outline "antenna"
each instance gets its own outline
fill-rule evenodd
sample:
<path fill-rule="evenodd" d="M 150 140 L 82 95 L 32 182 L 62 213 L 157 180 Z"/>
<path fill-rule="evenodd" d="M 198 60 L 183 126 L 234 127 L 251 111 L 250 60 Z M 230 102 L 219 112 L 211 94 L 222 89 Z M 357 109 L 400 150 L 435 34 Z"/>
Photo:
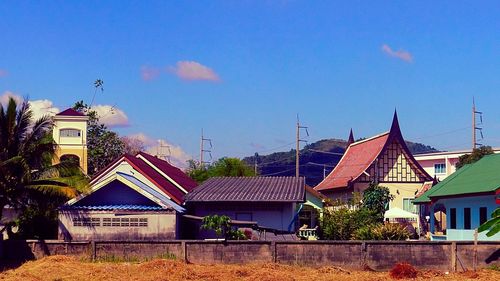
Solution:
<path fill-rule="evenodd" d="M 200 158 L 199 162 L 201 168 L 202 166 L 203 168 L 204 164 L 209 164 L 212 159 L 211 149 L 213 148 L 212 141 L 211 139 L 207 138 L 204 137 L 204 133 L 202 128 L 201 132 L 200 147 Z M 210 161 L 204 161 L 204 154 L 207 153 L 208 153 L 210 157 Z M 207 141 L 210 146 L 210 149 L 205 149 L 205 144 Z"/>
<path fill-rule="evenodd" d="M 483 125 L 483 117 L 482 119 L 483 112 L 479 111 L 476 110 L 475 101 L 474 97 L 473 96 L 472 115 L 472 149 L 475 150 L 477 146 L 481 146 L 483 144 L 479 143 L 478 144 L 477 136 L 477 132 L 479 131 L 481 138 L 479 141 L 482 141 L 484 138 L 482 130 L 483 129 L 482 127 L 478 127 L 478 125 Z M 478 124 L 476 121 L 476 116 L 480 116 L 479 117 L 480 122 Z"/>
<path fill-rule="evenodd" d="M 300 133 L 301 129 L 304 129 L 306 133 L 307 136 L 309 136 L 308 130 L 308 127 L 300 125 L 299 116 L 297 113 L 296 133 L 296 169 L 295 167 L 296 173 L 296 178 L 298 178 L 300 173 L 300 142 L 307 142 L 308 141 L 300 139 Z"/>

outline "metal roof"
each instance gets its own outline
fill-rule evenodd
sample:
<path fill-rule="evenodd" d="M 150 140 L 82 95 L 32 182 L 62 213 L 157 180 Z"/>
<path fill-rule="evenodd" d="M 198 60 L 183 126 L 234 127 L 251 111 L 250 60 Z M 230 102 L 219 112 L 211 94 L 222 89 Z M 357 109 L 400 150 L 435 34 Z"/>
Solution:
<path fill-rule="evenodd" d="M 443 197 L 456 196 L 465 196 L 475 194 L 493 193 L 500 188 L 500 154 L 493 154 L 485 156 L 475 163 L 466 165 L 436 185 L 421 196 L 414 200 L 414 203 L 427 203 L 434 199 L 438 199 Z"/>
<path fill-rule="evenodd" d="M 165 209 L 160 206 L 135 205 L 96 205 L 92 206 L 65 206 L 60 209 L 83 210 L 103 211 L 114 210 L 124 210 L 145 211 L 170 211 L 167 209 Z"/>
<path fill-rule="evenodd" d="M 217 177 L 209 179 L 186 195 L 186 202 L 270 202 L 303 202 L 305 199 L 305 182 L 303 177 L 295 178 L 297 177 Z"/>

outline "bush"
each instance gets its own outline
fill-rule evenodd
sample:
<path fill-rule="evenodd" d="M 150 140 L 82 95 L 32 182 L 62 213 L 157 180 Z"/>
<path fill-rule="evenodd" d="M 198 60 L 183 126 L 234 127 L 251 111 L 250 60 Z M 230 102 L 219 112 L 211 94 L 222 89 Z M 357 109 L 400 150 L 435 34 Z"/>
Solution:
<path fill-rule="evenodd" d="M 418 273 L 416 269 L 411 265 L 408 263 L 404 262 L 402 263 L 398 263 L 392 268 L 390 272 L 390 276 L 395 279 L 416 278 Z"/>
<path fill-rule="evenodd" d="M 407 240 L 410 236 L 410 234 L 407 229 L 403 226 L 399 224 L 384 224 L 376 227 L 372 230 L 373 234 L 375 240 Z"/>
<path fill-rule="evenodd" d="M 373 211 L 365 208 L 354 209 L 350 209 L 346 206 L 339 206 L 332 209 L 325 209 L 321 223 L 321 235 L 322 239 L 333 240 L 349 240 L 358 229 L 364 226 L 376 224 L 377 223 L 377 219 Z"/>
<path fill-rule="evenodd" d="M 359 228 L 355 231 L 351 237 L 352 240 L 377 240 L 377 236 L 376 238 L 372 230 L 379 226 L 378 224 L 371 224 L 373 225 L 369 225 L 363 226 Z"/>

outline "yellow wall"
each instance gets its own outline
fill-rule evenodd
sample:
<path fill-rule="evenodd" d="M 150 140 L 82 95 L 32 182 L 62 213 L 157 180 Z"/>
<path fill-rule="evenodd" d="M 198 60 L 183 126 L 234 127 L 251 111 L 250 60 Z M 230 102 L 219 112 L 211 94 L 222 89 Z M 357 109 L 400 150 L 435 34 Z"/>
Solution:
<path fill-rule="evenodd" d="M 53 164 L 59 163 L 62 155 L 74 155 L 78 156 L 80 160 L 79 165 L 86 174 L 88 170 L 87 167 L 88 158 L 87 153 L 87 116 L 60 116 L 56 115 L 54 118 L 53 139 L 57 145 L 55 158 L 53 160 Z M 79 137 L 62 137 L 59 131 L 65 129 L 76 129 L 81 132 Z"/>

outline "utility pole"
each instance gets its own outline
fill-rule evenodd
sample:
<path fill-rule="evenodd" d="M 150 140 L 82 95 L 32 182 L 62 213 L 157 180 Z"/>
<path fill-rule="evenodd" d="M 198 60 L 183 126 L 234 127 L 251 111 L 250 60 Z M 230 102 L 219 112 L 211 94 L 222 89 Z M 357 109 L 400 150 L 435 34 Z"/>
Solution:
<path fill-rule="evenodd" d="M 205 163 L 210 163 L 205 161 L 204 160 L 204 155 L 205 153 L 209 153 L 210 159 L 212 159 L 211 150 L 213 146 L 212 145 L 212 140 L 204 137 L 203 129 L 201 130 L 200 147 L 200 157 L 199 164 L 200 162 L 200 167 L 203 167 Z M 204 148 L 205 142 L 208 142 L 210 146 L 210 149 L 206 149 Z"/>
<path fill-rule="evenodd" d="M 306 126 L 301 126 L 300 123 L 299 119 L 299 115 L 297 114 L 296 133 L 296 178 L 300 177 L 299 176 L 300 170 L 299 171 L 300 163 L 300 142 L 308 142 L 305 140 L 301 140 L 300 137 L 300 130 L 304 128 L 307 135 L 308 137 L 309 135 L 309 134 Z"/>
<path fill-rule="evenodd" d="M 170 145 L 166 144 L 162 139 L 158 140 L 158 145 L 157 154 L 156 156 L 161 159 L 165 160 L 170 163 L 171 153 Z M 168 153 L 164 152 L 166 151 L 162 149 L 165 148 L 167 149 L 165 150 L 169 152 Z"/>
<path fill-rule="evenodd" d="M 476 134 L 478 130 L 481 136 L 481 141 L 483 138 L 482 127 L 478 127 L 477 125 L 478 125 L 476 121 L 476 115 L 479 115 L 480 119 L 480 121 L 479 125 L 482 125 L 482 112 L 476 110 L 474 97 L 473 96 L 472 115 L 472 148 L 473 150 L 476 149 L 477 145 L 481 145 L 481 144 L 477 142 L 477 138 Z"/>

